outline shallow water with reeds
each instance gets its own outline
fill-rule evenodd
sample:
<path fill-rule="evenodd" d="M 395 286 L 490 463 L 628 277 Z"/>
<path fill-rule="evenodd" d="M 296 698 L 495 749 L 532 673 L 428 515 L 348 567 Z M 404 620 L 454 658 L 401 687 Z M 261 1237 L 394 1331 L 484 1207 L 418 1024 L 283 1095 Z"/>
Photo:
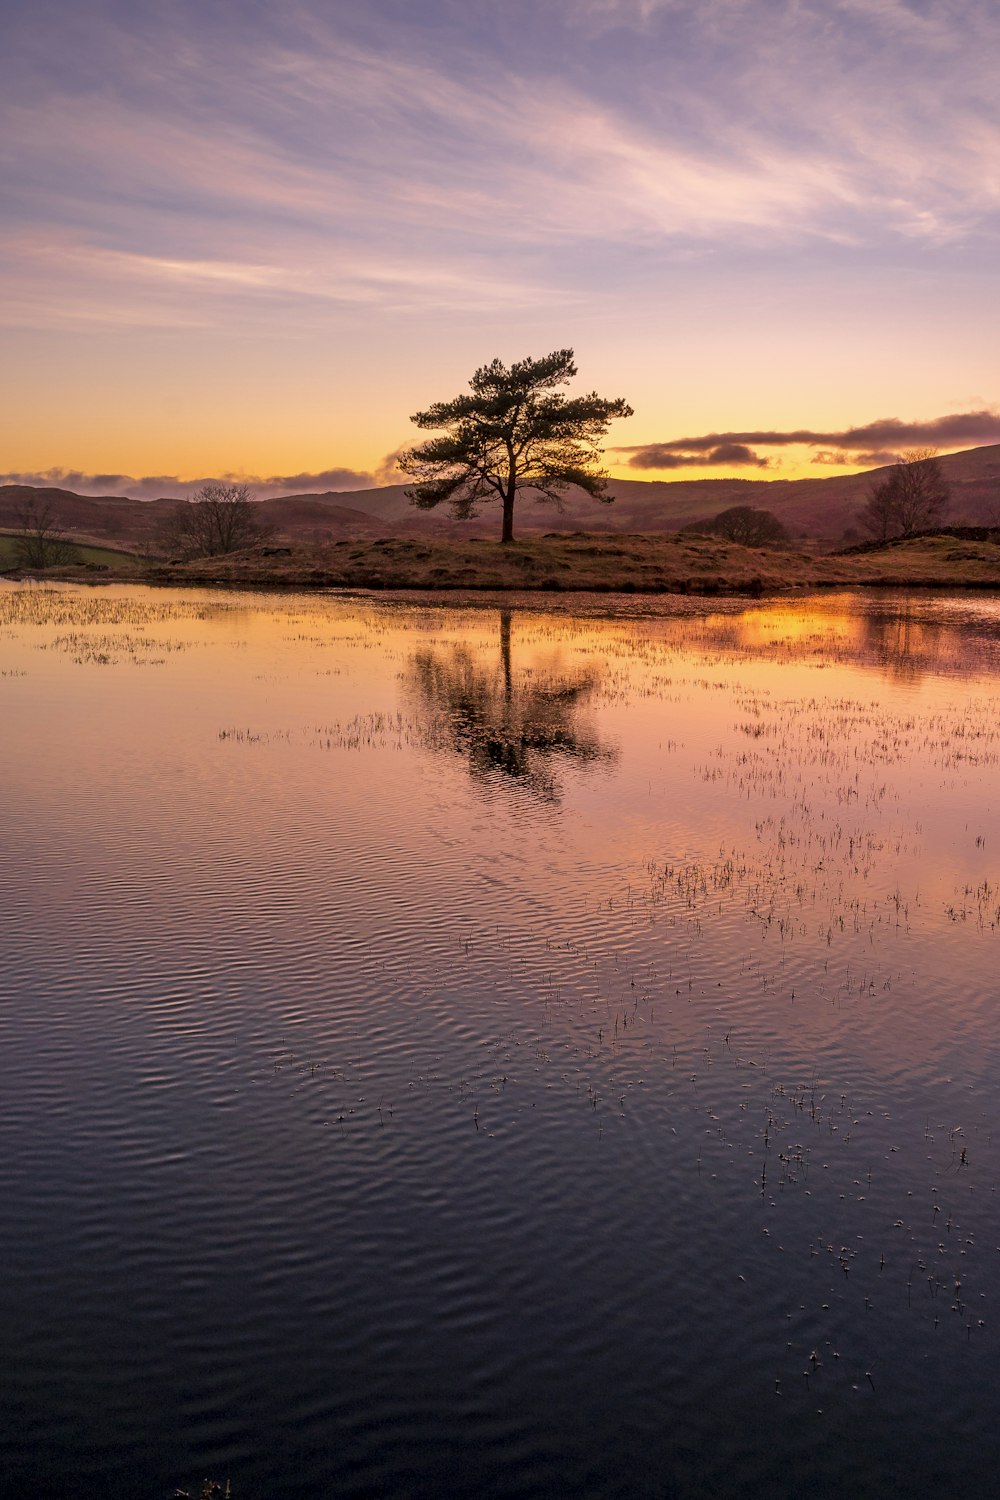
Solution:
<path fill-rule="evenodd" d="M 288 595 L 0 584 L 0 912 L 0 1212 L 5 1376 L 0 1392 L 0 1473 L 9 1496 L 157 1500 L 208 1477 L 231 1482 L 234 1500 L 308 1500 L 344 1496 L 894 1496 L 991 1493 L 1000 1459 L 996 1380 L 1000 1335 L 1000 602 L 991 598 L 838 595 L 753 603 L 629 602 L 627 615 Z"/>

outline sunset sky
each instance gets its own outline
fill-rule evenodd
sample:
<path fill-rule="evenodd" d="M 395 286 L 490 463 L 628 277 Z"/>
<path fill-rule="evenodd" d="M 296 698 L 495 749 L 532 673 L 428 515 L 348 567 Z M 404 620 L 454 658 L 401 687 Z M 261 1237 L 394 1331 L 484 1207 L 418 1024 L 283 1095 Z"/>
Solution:
<path fill-rule="evenodd" d="M 957 449 L 1000 440 L 1000 7 L 995 0 L 488 0 L 105 0 L 1 0 L 2 481 L 57 482 L 105 493 L 179 494 L 177 481 L 240 473 L 262 490 L 349 488 L 393 478 L 392 452 L 417 438 L 409 413 L 460 391 L 478 364 L 573 346 L 581 372 L 577 387 L 628 399 L 636 415 L 612 428 L 611 472 L 636 478 L 829 475 L 913 445 Z"/>

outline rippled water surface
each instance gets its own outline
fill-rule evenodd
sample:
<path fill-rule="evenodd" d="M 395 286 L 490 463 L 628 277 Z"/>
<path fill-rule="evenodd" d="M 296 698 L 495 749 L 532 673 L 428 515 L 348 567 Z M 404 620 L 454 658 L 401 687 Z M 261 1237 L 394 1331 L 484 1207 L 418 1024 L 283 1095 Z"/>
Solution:
<path fill-rule="evenodd" d="M 335 599 L 0 585 L 0 1072 L 0 1204 L 5 1375 L 0 1391 L 0 1473 L 10 1496 L 158 1500 L 207 1476 L 231 1481 L 235 1500 L 360 1496 L 888 1496 L 991 1493 L 1000 1456 L 996 1410 L 1000 1323 L 1000 606 L 993 600 L 837 597 L 613 617 Z"/>

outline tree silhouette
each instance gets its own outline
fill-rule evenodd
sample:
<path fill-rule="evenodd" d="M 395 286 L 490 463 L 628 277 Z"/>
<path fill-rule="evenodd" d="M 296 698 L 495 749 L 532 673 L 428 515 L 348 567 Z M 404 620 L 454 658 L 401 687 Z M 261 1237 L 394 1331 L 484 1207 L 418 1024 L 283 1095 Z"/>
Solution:
<path fill-rule="evenodd" d="M 556 771 L 560 761 L 584 763 L 613 760 L 616 752 L 602 746 L 589 727 L 579 721 L 578 711 L 598 683 L 598 674 L 594 668 L 572 674 L 517 672 L 512 662 L 512 611 L 503 609 L 500 616 L 499 660 L 485 665 L 468 645 L 420 650 L 413 658 L 410 681 L 427 711 L 424 730 L 431 745 L 462 755 L 475 782 L 496 782 L 501 779 L 517 784 L 543 802 L 558 803 L 560 792 Z"/>
<path fill-rule="evenodd" d="M 233 485 L 206 483 L 197 493 L 193 502 L 180 501 L 168 516 L 161 530 L 160 543 L 186 558 L 208 557 L 228 554 L 256 544 L 269 536 L 272 529 L 261 523 L 250 490 L 245 484 Z"/>
<path fill-rule="evenodd" d="M 79 550 L 65 539 L 64 530 L 58 519 L 51 501 L 29 497 L 20 508 L 18 514 L 18 528 L 14 544 L 14 559 L 19 567 L 42 569 L 80 562 Z"/>
<path fill-rule="evenodd" d="M 857 519 L 875 542 L 884 542 L 894 535 L 895 519 L 895 510 L 893 488 L 889 480 L 885 479 L 875 483 L 870 487 L 864 504 Z"/>
<path fill-rule="evenodd" d="M 477 370 L 469 383 L 471 394 L 435 404 L 410 418 L 422 430 L 444 429 L 441 435 L 400 455 L 399 467 L 418 481 L 407 495 L 415 506 L 428 510 L 448 500 L 457 519 L 473 517 L 480 502 L 498 499 L 502 502 L 501 542 L 512 542 L 514 505 L 518 492 L 529 488 L 562 509 L 564 492 L 573 484 L 600 501 L 610 504 L 605 474 L 599 470 L 600 444 L 612 419 L 631 416 L 631 408 L 621 399 L 608 400 L 594 393 L 569 400 L 560 390 L 577 372 L 572 349 L 562 349 L 538 359 L 528 358 L 506 367 L 498 358 Z"/>
<path fill-rule="evenodd" d="M 905 452 L 884 478 L 873 486 L 858 517 L 875 540 L 884 541 L 892 537 L 908 537 L 941 521 L 949 505 L 950 491 L 933 448 Z"/>
<path fill-rule="evenodd" d="M 712 518 L 704 521 L 690 523 L 682 528 L 683 532 L 693 531 L 715 535 L 749 547 L 761 547 L 783 543 L 789 541 L 789 534 L 784 524 L 771 511 L 745 506 L 734 506 L 722 511 Z"/>

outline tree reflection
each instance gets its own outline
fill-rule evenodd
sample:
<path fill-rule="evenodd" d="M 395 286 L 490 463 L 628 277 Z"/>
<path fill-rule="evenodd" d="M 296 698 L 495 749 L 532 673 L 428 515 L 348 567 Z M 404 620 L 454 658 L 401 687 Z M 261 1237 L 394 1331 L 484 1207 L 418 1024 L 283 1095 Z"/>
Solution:
<path fill-rule="evenodd" d="M 869 654 L 889 675 L 908 681 L 918 682 L 926 672 L 954 672 L 960 675 L 978 670 L 989 645 L 996 649 L 997 630 L 984 627 L 984 622 L 978 622 L 978 628 L 956 628 L 954 622 L 931 618 L 927 612 L 900 605 L 891 610 L 870 610 L 865 617 L 865 644 Z"/>
<path fill-rule="evenodd" d="M 986 598 L 964 601 L 926 597 L 911 599 L 895 596 L 884 601 L 871 597 L 850 596 L 845 602 L 813 600 L 745 610 L 740 613 L 706 617 L 702 622 L 684 622 L 685 640 L 724 654 L 766 661 L 775 666 L 794 661 L 851 664 L 878 670 L 891 679 L 916 684 L 927 674 L 966 676 L 988 669 L 993 672 L 1000 653 L 1000 613 Z"/>
<path fill-rule="evenodd" d="M 570 673 L 516 668 L 512 660 L 512 618 L 510 609 L 500 613 L 498 658 L 486 662 L 468 646 L 430 647 L 417 652 L 412 661 L 410 683 L 424 710 L 424 728 L 429 744 L 463 755 L 473 780 L 501 784 L 506 780 L 548 803 L 558 802 L 560 795 L 559 762 L 613 762 L 617 751 L 601 745 L 591 727 L 582 721 L 580 710 L 597 686 L 600 674 L 594 667 Z"/>

